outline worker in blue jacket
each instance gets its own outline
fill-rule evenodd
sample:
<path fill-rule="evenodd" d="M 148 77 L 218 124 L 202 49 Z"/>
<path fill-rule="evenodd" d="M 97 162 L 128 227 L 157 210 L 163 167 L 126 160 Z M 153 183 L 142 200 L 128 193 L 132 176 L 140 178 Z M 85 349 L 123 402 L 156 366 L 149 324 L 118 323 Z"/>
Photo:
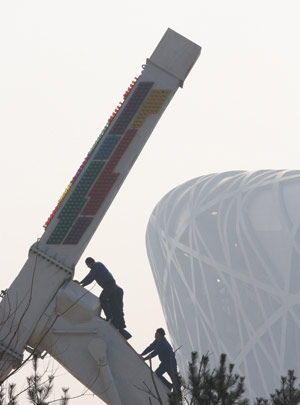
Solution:
<path fill-rule="evenodd" d="M 165 332 L 163 328 L 156 329 L 155 340 L 140 354 L 143 356 L 150 353 L 145 359 L 146 360 L 150 359 L 158 355 L 159 359 L 161 362 L 159 366 L 155 371 L 158 376 L 171 391 L 172 387 L 175 393 L 179 394 L 180 389 L 180 385 L 178 377 L 177 364 L 174 352 L 170 344 L 165 337 Z M 162 376 L 166 373 L 168 374 L 173 384 L 172 384 Z"/>
<path fill-rule="evenodd" d="M 93 258 L 89 257 L 85 260 L 86 265 L 91 269 L 87 275 L 80 283 L 83 287 L 88 285 L 94 281 L 96 281 L 103 289 L 101 293 L 99 298 L 101 306 L 106 316 L 106 320 L 110 320 L 111 322 L 117 329 L 122 330 L 126 327 L 124 318 L 123 305 L 123 289 L 119 287 L 116 283 L 114 278 L 107 268 L 100 262 L 96 262 Z"/>

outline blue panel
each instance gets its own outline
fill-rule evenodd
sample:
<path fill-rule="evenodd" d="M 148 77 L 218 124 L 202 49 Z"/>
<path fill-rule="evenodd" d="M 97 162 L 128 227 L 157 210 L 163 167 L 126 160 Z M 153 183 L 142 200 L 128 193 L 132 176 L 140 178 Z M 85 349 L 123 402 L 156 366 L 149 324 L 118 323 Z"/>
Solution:
<path fill-rule="evenodd" d="M 103 141 L 99 149 L 96 153 L 94 157 L 94 160 L 104 160 L 108 159 L 115 148 L 121 137 L 119 136 L 112 136 L 114 137 L 107 136 Z"/>

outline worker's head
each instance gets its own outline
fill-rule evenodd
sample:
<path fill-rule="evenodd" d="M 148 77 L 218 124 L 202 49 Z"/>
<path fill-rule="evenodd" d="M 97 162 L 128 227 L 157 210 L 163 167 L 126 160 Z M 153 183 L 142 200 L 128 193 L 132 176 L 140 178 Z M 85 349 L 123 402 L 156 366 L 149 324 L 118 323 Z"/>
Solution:
<path fill-rule="evenodd" d="M 158 328 L 156 331 L 155 336 L 156 340 L 160 341 L 165 335 L 165 332 L 163 328 Z"/>
<path fill-rule="evenodd" d="M 93 258 L 89 257 L 87 258 L 86 258 L 85 262 L 88 267 L 91 268 L 92 266 L 95 262 L 95 260 Z"/>

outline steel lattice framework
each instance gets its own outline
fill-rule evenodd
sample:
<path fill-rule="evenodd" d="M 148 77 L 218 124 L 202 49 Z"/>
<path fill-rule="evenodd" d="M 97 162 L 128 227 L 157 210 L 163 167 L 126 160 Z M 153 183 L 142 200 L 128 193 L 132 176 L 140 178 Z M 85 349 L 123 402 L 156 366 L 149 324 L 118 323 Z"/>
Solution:
<path fill-rule="evenodd" d="M 249 398 L 268 395 L 280 386 L 280 375 L 286 375 L 289 368 L 295 370 L 295 375 L 300 377 L 300 177 L 300 171 L 280 171 L 262 170 L 254 172 L 237 171 L 203 176 L 189 181 L 169 192 L 158 204 L 152 214 L 148 225 L 146 238 L 148 254 L 168 327 L 175 348 L 182 346 L 177 355 L 183 375 L 192 350 L 196 350 L 201 354 L 211 353 L 211 360 L 214 365 L 221 353 L 227 353 L 228 361 L 235 364 L 235 371 L 246 377 Z"/>

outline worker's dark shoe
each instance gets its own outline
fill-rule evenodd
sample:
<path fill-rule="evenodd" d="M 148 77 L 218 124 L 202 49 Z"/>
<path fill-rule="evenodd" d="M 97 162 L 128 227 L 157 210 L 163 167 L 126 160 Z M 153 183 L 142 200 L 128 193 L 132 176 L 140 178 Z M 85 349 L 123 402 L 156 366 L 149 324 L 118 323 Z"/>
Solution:
<path fill-rule="evenodd" d="M 127 340 L 129 340 L 132 336 L 129 332 L 124 329 L 119 329 L 119 333 Z"/>
<path fill-rule="evenodd" d="M 172 391 L 168 394 L 170 403 L 171 403 L 175 405 L 183 405 L 182 399 L 182 395 L 180 391 L 180 393 L 176 393 Z"/>

